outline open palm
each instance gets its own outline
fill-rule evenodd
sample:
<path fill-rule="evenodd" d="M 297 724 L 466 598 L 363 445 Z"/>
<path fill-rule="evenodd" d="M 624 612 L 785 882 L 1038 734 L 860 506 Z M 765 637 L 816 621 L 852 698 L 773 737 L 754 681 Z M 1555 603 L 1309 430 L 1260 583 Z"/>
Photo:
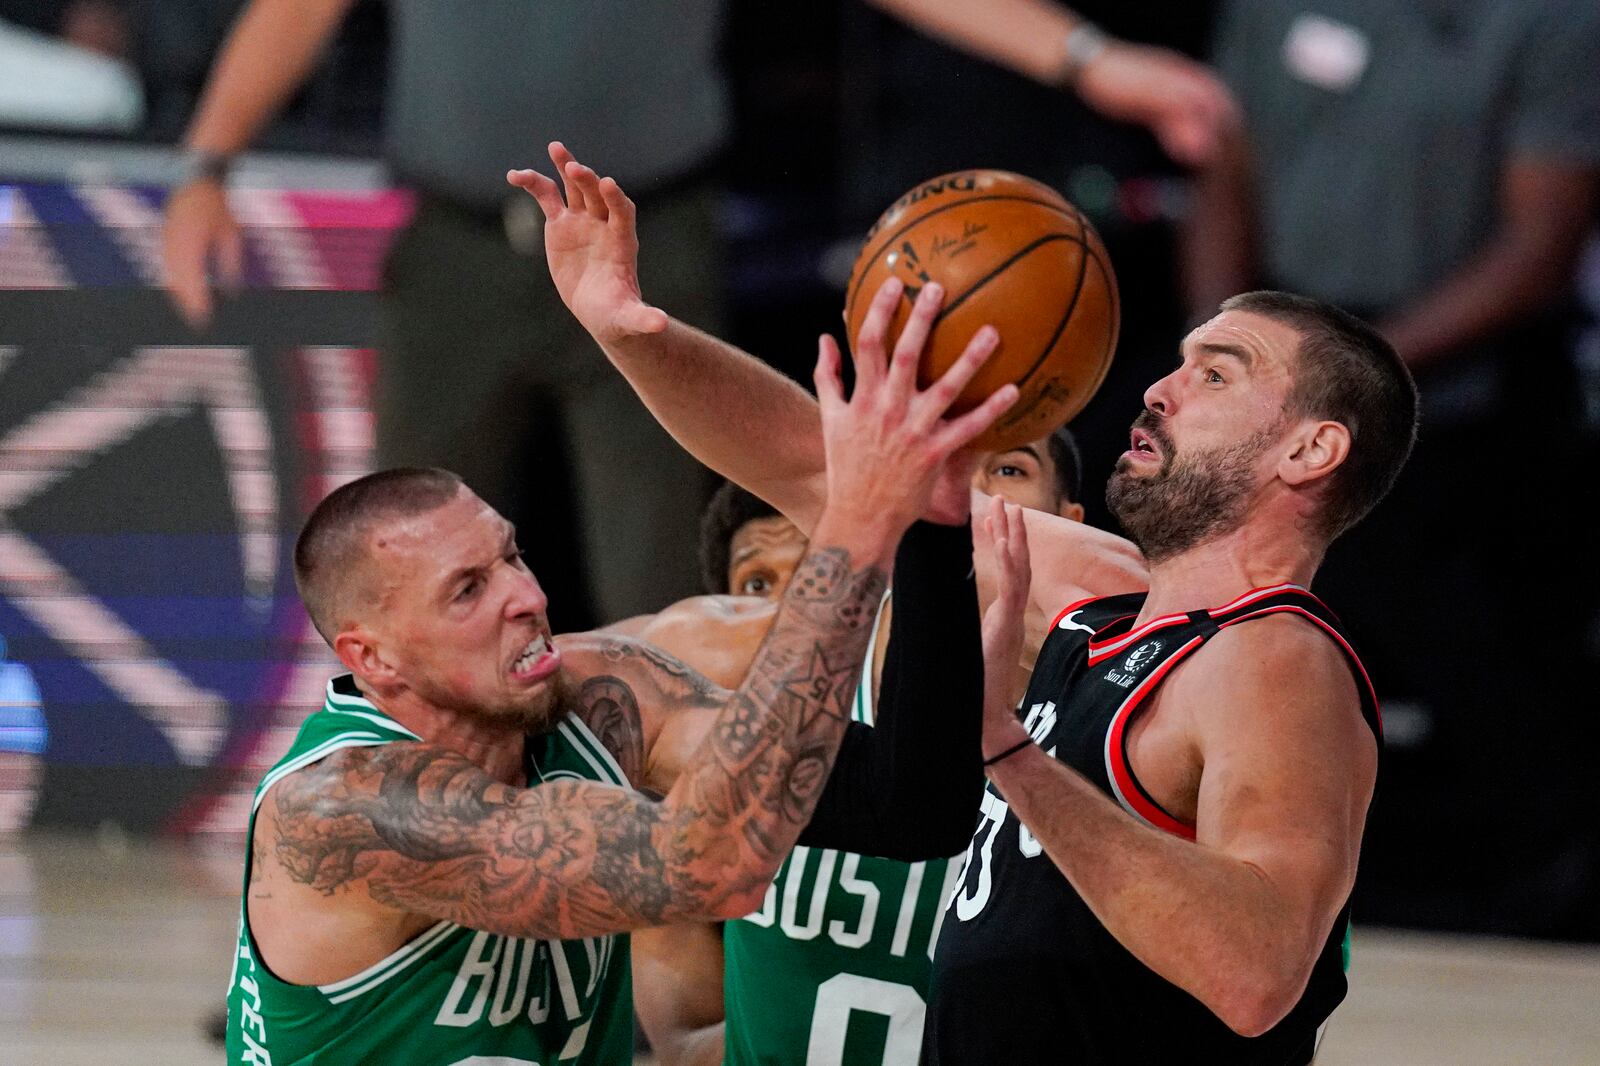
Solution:
<path fill-rule="evenodd" d="M 563 185 L 532 169 L 510 171 L 506 179 L 535 197 L 545 217 L 544 236 L 548 265 L 559 295 L 581 324 L 603 343 L 632 335 L 661 332 L 667 325 L 667 314 L 643 301 L 637 275 L 638 246 L 634 205 L 612 178 L 601 178 L 591 169 L 577 162 L 560 142 L 553 142 L 548 149 Z"/>

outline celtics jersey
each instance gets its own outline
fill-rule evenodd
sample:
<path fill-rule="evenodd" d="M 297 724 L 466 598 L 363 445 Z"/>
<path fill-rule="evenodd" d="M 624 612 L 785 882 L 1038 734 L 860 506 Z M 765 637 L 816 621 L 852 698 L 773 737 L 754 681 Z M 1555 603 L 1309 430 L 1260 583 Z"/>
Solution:
<path fill-rule="evenodd" d="M 805 1063 L 810 1066 L 915 1066 L 920 1051 L 932 953 L 958 868 L 952 860 L 908 863 L 801 846 L 795 848 L 778 872 L 759 911 L 724 926 L 726 1065 Z M 875 631 L 854 703 L 853 717 L 872 723 L 872 648 L 877 644 Z"/>
<path fill-rule="evenodd" d="M 275 977 L 262 961 L 243 911 L 229 996 L 227 1061 L 265 1066 L 373 1063 L 447 1066 L 494 1063 L 498 1066 L 550 1066 L 557 1063 L 631 1063 L 632 1028 L 629 950 L 626 935 L 565 941 L 524 939 L 474 930 L 441 920 L 379 962 L 348 978 L 316 986 L 291 985 Z M 281 778 L 342 748 L 421 739 L 360 696 L 348 674 L 329 682 L 325 706 L 307 718 L 289 751 L 257 788 L 249 826 L 267 790 Z M 568 717 L 549 735 L 528 740 L 529 784 L 569 777 L 627 786 L 614 759 L 580 720 Z M 247 846 L 245 885 L 250 876 Z"/>

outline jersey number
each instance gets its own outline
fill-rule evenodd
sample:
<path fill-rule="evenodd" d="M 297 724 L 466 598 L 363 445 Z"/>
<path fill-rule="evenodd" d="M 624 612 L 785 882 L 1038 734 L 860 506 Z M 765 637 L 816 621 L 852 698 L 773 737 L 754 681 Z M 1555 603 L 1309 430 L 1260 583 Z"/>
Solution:
<path fill-rule="evenodd" d="M 819 985 L 807 1052 L 806 1066 L 843 1066 L 849 1016 L 854 1010 L 887 1017 L 889 1024 L 881 1061 L 884 1066 L 916 1066 L 920 1053 L 926 1004 L 914 989 L 905 985 L 842 972 Z"/>

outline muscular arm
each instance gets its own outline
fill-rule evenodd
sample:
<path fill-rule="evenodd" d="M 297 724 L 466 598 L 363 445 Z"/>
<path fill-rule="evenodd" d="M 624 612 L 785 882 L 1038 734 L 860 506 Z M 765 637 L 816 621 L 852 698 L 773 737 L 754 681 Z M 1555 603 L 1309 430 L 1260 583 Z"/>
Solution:
<path fill-rule="evenodd" d="M 379 904 L 488 931 L 527 937 L 574 938 L 693 919 L 738 916 L 753 909 L 815 806 L 843 734 L 875 607 L 885 585 L 881 543 L 821 530 L 818 543 L 857 547 L 813 547 L 745 681 L 722 705 L 702 747 L 662 801 L 628 790 L 566 779 L 520 790 L 497 782 L 463 756 L 423 743 L 343 750 L 281 781 L 272 789 L 275 857 L 292 879 L 328 894 L 359 886 Z M 621 707 L 632 694 L 612 686 L 603 697 Z"/>
<path fill-rule="evenodd" d="M 1423 367 L 1519 322 L 1569 291 L 1579 253 L 1588 234 L 1600 179 L 1600 170 L 1577 163 L 1528 159 L 1511 161 L 1503 173 L 1499 225 L 1482 249 L 1459 269 L 1378 325 L 1411 367 Z"/>
<path fill-rule="evenodd" d="M 1267 619 L 1225 631 L 1173 673 L 1162 693 L 1163 709 L 1182 707 L 1203 764 L 1197 804 L 1196 840 L 1191 843 L 1135 820 L 1088 781 L 1035 746 L 992 766 L 990 774 L 1009 805 L 1115 938 L 1155 971 L 1196 996 L 1232 1028 L 1244 1035 L 1260 1034 L 1275 1025 L 1297 1001 L 1351 886 L 1376 769 L 1376 745 L 1362 720 L 1349 670 L 1327 639 L 1292 619 Z"/>
<path fill-rule="evenodd" d="M 602 339 L 602 349 L 663 427 L 699 461 L 775 506 L 809 536 L 820 512 L 825 492 L 821 423 L 817 401 L 795 382 L 744 351 L 673 319 L 663 332 Z"/>

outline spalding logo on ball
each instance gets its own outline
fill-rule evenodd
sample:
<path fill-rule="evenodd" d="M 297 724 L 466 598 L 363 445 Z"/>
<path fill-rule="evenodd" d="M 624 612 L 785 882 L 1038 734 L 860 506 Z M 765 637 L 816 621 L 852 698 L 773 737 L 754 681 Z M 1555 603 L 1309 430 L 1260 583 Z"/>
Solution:
<path fill-rule="evenodd" d="M 1046 435 L 1075 416 L 1099 388 L 1111 363 L 1121 319 L 1117 287 L 1103 243 L 1082 213 L 1048 186 L 1017 174 L 993 169 L 954 172 L 921 184 L 896 201 L 874 224 L 853 269 L 846 298 L 847 331 L 853 342 L 876 291 L 891 276 L 898 276 L 907 286 L 890 328 L 890 339 L 897 337 L 922 286 L 935 281 L 945 288 L 945 300 L 919 366 L 919 385 L 926 388 L 957 359 L 977 329 L 988 323 L 999 331 L 1001 345 L 961 394 L 952 412 L 969 410 L 1008 381 L 1019 386 L 1020 398 L 975 444 L 990 451 L 1011 448 Z"/>

